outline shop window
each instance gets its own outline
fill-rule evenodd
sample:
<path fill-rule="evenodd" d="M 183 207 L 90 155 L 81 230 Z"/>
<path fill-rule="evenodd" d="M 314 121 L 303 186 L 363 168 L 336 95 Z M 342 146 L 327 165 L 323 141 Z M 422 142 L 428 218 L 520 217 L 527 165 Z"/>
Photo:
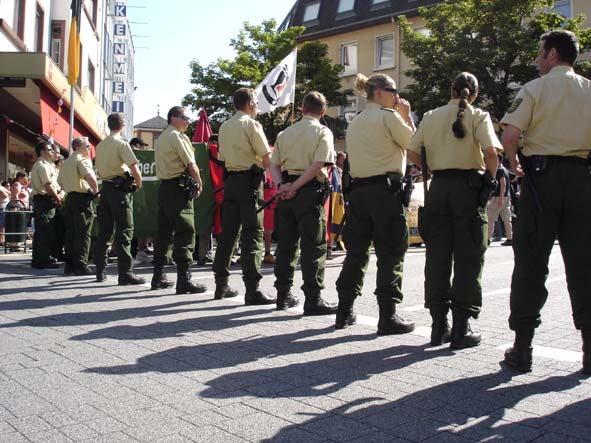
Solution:
<path fill-rule="evenodd" d="M 341 45 L 340 52 L 340 63 L 344 68 L 342 75 L 344 76 L 357 74 L 358 70 L 358 48 L 357 43 L 350 43 L 348 44 Z"/>
<path fill-rule="evenodd" d="M 376 69 L 383 69 L 390 68 L 394 67 L 394 39 L 393 34 L 382 36 L 376 37 Z"/>
<path fill-rule="evenodd" d="M 306 5 L 304 13 L 303 22 L 308 22 L 313 21 L 318 19 L 319 12 L 320 6 L 320 1 L 315 1 L 317 2 L 313 2 Z"/>

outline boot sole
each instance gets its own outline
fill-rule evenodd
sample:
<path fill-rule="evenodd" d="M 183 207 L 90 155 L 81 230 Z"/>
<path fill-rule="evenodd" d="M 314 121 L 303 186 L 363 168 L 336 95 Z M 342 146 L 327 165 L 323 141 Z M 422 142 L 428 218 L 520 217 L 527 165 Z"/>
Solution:
<path fill-rule="evenodd" d="M 452 340 L 450 343 L 450 348 L 454 350 L 459 350 L 466 349 L 479 346 L 481 344 L 481 340 L 476 341 L 478 342 L 468 343 L 470 344 L 458 343 L 454 343 Z"/>
<path fill-rule="evenodd" d="M 410 328 L 403 330 L 394 330 L 388 331 L 378 330 L 377 333 L 378 336 L 398 335 L 401 335 L 413 332 L 415 330 L 414 326 Z"/>
<path fill-rule="evenodd" d="M 337 311 L 336 307 L 334 310 L 326 311 L 316 311 L 308 312 L 304 311 L 303 316 L 321 316 L 332 315 L 336 315 Z"/>
<path fill-rule="evenodd" d="M 274 300 L 271 300 L 267 301 L 254 301 L 246 302 L 245 300 L 245 306 L 258 306 L 267 305 L 276 304 L 276 301 Z"/>
<path fill-rule="evenodd" d="M 141 285 L 145 284 L 145 280 L 144 282 L 118 282 L 118 285 L 121 286 L 134 286 Z"/>
<path fill-rule="evenodd" d="M 172 283 L 164 285 L 163 284 L 157 285 L 153 285 L 151 286 L 151 290 L 166 289 L 168 289 L 174 286 L 174 283 L 170 282 Z"/>
<path fill-rule="evenodd" d="M 207 289 L 191 290 L 186 289 L 182 290 L 176 289 L 176 293 L 177 295 L 188 294 L 198 294 L 206 292 Z"/>
<path fill-rule="evenodd" d="M 446 332 L 441 338 L 432 339 L 430 340 L 430 344 L 434 346 L 440 346 L 444 344 L 448 343 L 451 341 L 451 337 L 450 332 Z"/>
<path fill-rule="evenodd" d="M 528 373 L 532 371 L 532 365 L 524 365 L 518 364 L 504 358 L 503 363 L 503 364 L 509 368 L 522 373 Z"/>

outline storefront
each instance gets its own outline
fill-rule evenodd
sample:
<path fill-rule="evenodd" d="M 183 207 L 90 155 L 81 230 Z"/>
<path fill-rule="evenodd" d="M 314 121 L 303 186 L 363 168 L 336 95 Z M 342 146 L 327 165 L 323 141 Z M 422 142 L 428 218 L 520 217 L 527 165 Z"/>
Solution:
<path fill-rule="evenodd" d="M 69 130 L 70 108 L 69 103 L 70 87 L 64 74 L 45 53 L 0 53 L 0 179 L 5 180 L 12 177 L 20 170 L 29 172 L 36 158 L 34 147 L 37 141 L 51 139 L 67 153 Z M 76 87 L 74 102 L 75 112 L 74 137 L 83 136 L 90 140 L 92 154 L 95 147 L 106 135 L 106 113 L 90 90 L 86 87 L 81 91 Z"/>

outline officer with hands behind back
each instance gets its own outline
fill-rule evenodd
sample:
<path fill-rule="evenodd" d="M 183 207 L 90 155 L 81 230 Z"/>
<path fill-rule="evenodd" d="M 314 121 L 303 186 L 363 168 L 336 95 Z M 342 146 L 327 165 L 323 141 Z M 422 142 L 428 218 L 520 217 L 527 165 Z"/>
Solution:
<path fill-rule="evenodd" d="M 278 191 L 281 196 L 275 211 L 275 232 L 278 240 L 274 273 L 276 278 L 275 286 L 277 290 L 277 309 L 282 310 L 298 305 L 298 300 L 291 292 L 297 257 L 298 241 L 301 249 L 301 264 L 303 280 L 302 290 L 305 296 L 304 315 L 327 315 L 336 313 L 336 307 L 323 300 L 320 294 L 324 286 L 324 276 L 327 246 L 326 241 L 326 215 L 324 205 L 329 189 L 328 178 L 324 168 L 333 164 L 335 156 L 333 134 L 328 128 L 319 123 L 326 111 L 326 98 L 318 92 L 312 91 L 304 97 L 302 105 L 303 119 L 281 132 L 277 138 L 271 160 L 271 172 L 274 182 L 279 184 Z"/>
<path fill-rule="evenodd" d="M 102 185 L 98 207 L 98 237 L 96 241 L 95 250 L 96 277 L 98 282 L 106 282 L 107 249 L 115 232 L 118 262 L 118 285 L 137 285 L 146 283 L 144 279 L 135 275 L 132 271 L 132 258 L 130 248 L 134 228 L 133 215 L 133 192 L 140 189 L 142 185 L 142 179 L 137 160 L 129 144 L 120 137 L 125 125 L 124 116 L 118 113 L 108 115 L 107 122 L 111 134 L 97 145 L 96 150 L 95 166 L 102 181 Z"/>
<path fill-rule="evenodd" d="M 367 95 L 368 102 L 364 111 L 357 115 L 349 125 L 346 138 L 348 161 L 350 165 L 351 187 L 349 198 L 350 209 L 344 229 L 343 237 L 347 253 L 342 269 L 336 284 L 339 298 L 338 310 L 335 325 L 336 329 L 341 329 L 355 323 L 356 318 L 353 312 L 354 299 L 360 295 L 370 256 L 370 247 L 373 242 L 377 259 L 376 295 L 379 307 L 378 335 L 404 334 L 414 330 L 414 323 L 406 321 L 396 314 L 396 305 L 402 301 L 402 278 L 404 257 L 408 246 L 408 233 L 402 195 L 402 178 L 406 168 L 406 149 L 415 130 L 410 111 L 410 103 L 399 97 L 395 83 L 388 75 L 375 74 L 368 78 L 358 73 L 356 81 L 357 90 Z"/>
<path fill-rule="evenodd" d="M 155 148 L 156 175 L 161 180 L 158 196 L 158 231 L 154 251 L 154 272 L 151 284 L 152 289 L 163 289 L 171 287 L 173 283 L 168 280 L 164 270 L 168 250 L 173 246 L 173 257 L 177 267 L 176 294 L 206 292 L 206 287 L 191 280 L 190 266 L 192 262 L 195 243 L 194 206 L 193 200 L 199 196 L 202 188 L 202 183 L 198 167 L 196 167 L 194 149 L 189 139 L 185 134 L 190 120 L 182 106 L 175 106 L 169 110 L 167 117 L 168 126 L 158 139 Z"/>
<path fill-rule="evenodd" d="M 33 239 L 33 246 L 31 267 L 37 269 L 54 269 L 59 267 L 55 260 L 50 257 L 51 252 L 55 249 L 56 236 L 55 229 L 55 216 L 56 208 L 62 204 L 62 198 L 57 181 L 58 171 L 54 164 L 58 154 L 58 148 L 46 141 L 41 141 L 34 147 L 38 158 L 31 171 L 35 232 Z"/>
<path fill-rule="evenodd" d="M 64 274 L 85 275 L 91 275 L 95 274 L 87 265 L 91 241 L 91 232 L 94 216 L 92 201 L 99 193 L 97 181 L 90 157 L 90 146 L 87 139 L 79 137 L 73 139 L 71 147 L 73 151 L 60 168 L 58 179 L 59 183 L 67 194 L 65 201 L 64 219 L 66 228 L 65 251 L 65 261 Z"/>
<path fill-rule="evenodd" d="M 228 286 L 230 262 L 240 228 L 241 230 L 241 264 L 244 284 L 246 288 L 245 305 L 262 305 L 275 303 L 275 299 L 268 296 L 259 290 L 259 282 L 262 278 L 261 269 L 263 246 L 263 212 L 256 212 L 263 199 L 263 182 L 264 170 L 270 167 L 270 149 L 261 125 L 255 119 L 257 112 L 257 100 L 254 90 L 249 88 L 240 88 L 235 92 L 233 100 L 236 113 L 228 120 L 221 125 L 219 132 L 219 160 L 225 162 L 224 198 L 222 206 L 222 231 L 219 237 L 213 266 L 216 286 L 214 299 L 220 299 L 236 296 L 236 292 Z"/>
<path fill-rule="evenodd" d="M 548 294 L 545 284 L 548 273 L 548 261 L 556 238 L 559 241 L 565 268 L 575 327 L 582 331 L 583 347 L 583 372 L 591 375 L 591 298 L 589 292 L 591 285 L 591 167 L 590 161 L 591 139 L 591 126 L 588 119 L 591 114 L 591 82 L 572 71 L 579 52 L 578 40 L 573 33 L 563 30 L 553 30 L 541 35 L 536 63 L 541 77 L 524 85 L 501 122 L 504 127 L 502 142 L 513 172 L 524 177 L 519 210 L 514 230 L 513 245 L 515 261 L 511 285 L 509 326 L 515 333 L 514 345 L 505 352 L 505 362 L 511 367 L 524 372 L 530 371 L 532 364 L 532 342 L 535 330 L 541 323 L 540 312 L 546 301 Z M 523 132 L 522 156 L 517 156 L 519 139 Z"/>
<path fill-rule="evenodd" d="M 490 194 L 494 189 L 494 178 L 497 168 L 497 151 L 501 146 L 488 113 L 471 106 L 478 94 L 478 81 L 474 75 L 464 72 L 456 77 L 451 87 L 451 99 L 448 104 L 426 113 L 409 147 L 408 158 L 416 164 L 425 163 L 421 156 L 421 147 L 425 148 L 426 166 L 434 175 L 420 219 L 420 231 L 426 246 L 425 277 L 425 307 L 430 310 L 432 320 L 431 345 L 439 345 L 451 341 L 451 348 L 460 349 L 477 346 L 481 340 L 480 334 L 471 330 L 468 321 L 470 317 L 477 318 L 482 307 L 482 291 L 480 280 L 484 262 L 484 255 L 488 244 L 486 206 Z M 451 307 L 453 318 L 453 325 L 450 333 L 447 315 Z M 453 281 L 450 280 L 453 267 Z"/>

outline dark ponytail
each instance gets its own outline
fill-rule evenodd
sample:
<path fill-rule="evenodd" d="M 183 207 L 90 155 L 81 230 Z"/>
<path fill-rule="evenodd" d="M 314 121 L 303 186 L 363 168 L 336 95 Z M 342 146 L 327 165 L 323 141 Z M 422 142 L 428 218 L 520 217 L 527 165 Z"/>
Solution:
<path fill-rule="evenodd" d="M 457 76 L 453 83 L 452 88 L 454 98 L 460 98 L 459 105 L 456 121 L 452 125 L 452 130 L 455 137 L 461 139 L 465 137 L 465 129 L 462 122 L 468 104 L 468 98 L 478 93 L 478 82 L 475 76 L 467 72 L 464 72 Z"/>

